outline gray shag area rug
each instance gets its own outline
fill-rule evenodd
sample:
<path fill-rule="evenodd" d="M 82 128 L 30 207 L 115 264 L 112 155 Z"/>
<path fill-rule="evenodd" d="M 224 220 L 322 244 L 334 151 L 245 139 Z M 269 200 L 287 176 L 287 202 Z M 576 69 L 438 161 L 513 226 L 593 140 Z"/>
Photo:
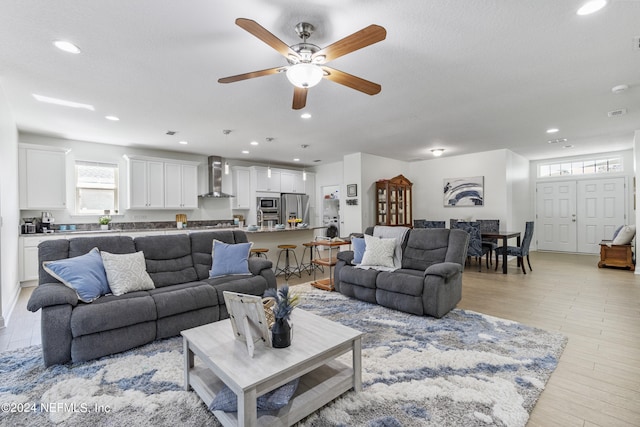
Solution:
<path fill-rule="evenodd" d="M 302 308 L 364 332 L 362 356 L 363 374 L 363 392 L 349 392 L 301 422 L 301 426 L 525 426 L 539 396 L 554 369 L 567 341 L 564 336 L 474 312 L 456 309 L 441 319 L 415 316 L 350 299 L 339 294 L 316 290 L 307 285 L 293 286 L 293 291 L 301 294 Z M 88 362 L 44 368 L 39 345 L 0 354 L 0 425 L 13 426 L 122 426 L 127 425 L 150 426 L 215 426 L 220 425 L 195 393 L 183 391 L 182 339 L 178 337 L 152 343 L 130 351 Z"/>

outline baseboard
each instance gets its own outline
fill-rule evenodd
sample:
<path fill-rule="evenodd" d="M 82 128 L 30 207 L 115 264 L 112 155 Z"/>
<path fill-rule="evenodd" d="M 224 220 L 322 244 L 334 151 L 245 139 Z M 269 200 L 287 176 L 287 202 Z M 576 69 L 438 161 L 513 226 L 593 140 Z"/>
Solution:
<path fill-rule="evenodd" d="M 20 283 L 19 281 L 16 285 L 14 294 L 13 294 L 9 308 L 7 313 L 2 313 L 6 315 L 0 316 L 0 321 L 1 327 L 6 327 L 10 324 L 11 317 L 16 307 L 19 297 L 21 289 Z"/>

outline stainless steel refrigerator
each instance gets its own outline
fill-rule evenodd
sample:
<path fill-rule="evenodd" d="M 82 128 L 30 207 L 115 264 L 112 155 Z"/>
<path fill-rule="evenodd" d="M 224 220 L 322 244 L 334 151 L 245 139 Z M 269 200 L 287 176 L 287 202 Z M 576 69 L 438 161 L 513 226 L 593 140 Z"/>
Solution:
<path fill-rule="evenodd" d="M 303 223 L 309 224 L 309 196 L 302 194 L 289 194 L 285 193 L 281 195 L 280 215 L 282 224 L 287 224 L 287 220 L 291 218 L 301 218 Z"/>

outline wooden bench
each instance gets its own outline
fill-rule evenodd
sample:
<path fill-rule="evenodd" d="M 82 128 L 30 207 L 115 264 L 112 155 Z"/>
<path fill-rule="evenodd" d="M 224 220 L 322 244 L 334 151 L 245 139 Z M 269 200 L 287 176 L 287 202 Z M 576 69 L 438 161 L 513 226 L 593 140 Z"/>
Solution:
<path fill-rule="evenodd" d="M 600 255 L 601 259 L 598 265 L 599 268 L 606 267 L 617 267 L 628 268 L 634 272 L 635 268 L 633 257 L 632 244 L 622 245 L 612 245 L 612 241 L 608 240 L 603 240 L 600 244 Z"/>

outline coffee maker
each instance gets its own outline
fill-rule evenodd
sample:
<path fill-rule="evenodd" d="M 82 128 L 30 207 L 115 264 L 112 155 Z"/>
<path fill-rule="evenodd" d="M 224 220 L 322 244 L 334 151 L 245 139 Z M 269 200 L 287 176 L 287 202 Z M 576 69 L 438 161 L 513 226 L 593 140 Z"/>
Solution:
<path fill-rule="evenodd" d="M 36 233 L 39 222 L 40 221 L 36 218 L 23 218 L 22 230 L 22 234 L 32 234 Z"/>
<path fill-rule="evenodd" d="M 41 222 L 40 223 L 41 227 L 41 231 L 44 233 L 48 233 L 53 232 L 53 225 L 55 221 L 50 212 L 42 212 Z"/>

